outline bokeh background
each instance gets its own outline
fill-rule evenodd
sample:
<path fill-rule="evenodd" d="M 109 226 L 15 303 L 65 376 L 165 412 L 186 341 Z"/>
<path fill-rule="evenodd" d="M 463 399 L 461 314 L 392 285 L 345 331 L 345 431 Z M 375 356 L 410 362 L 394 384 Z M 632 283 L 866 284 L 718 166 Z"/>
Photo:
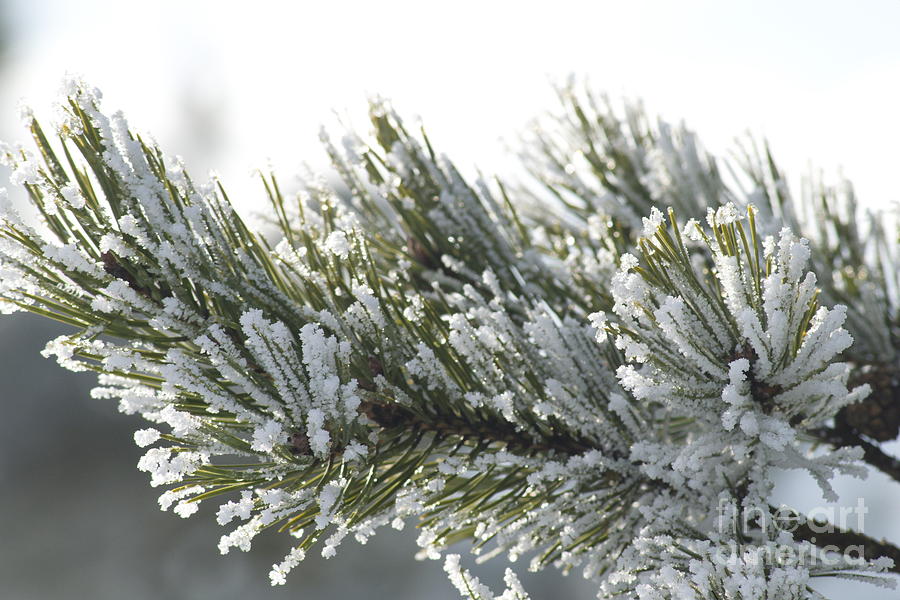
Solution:
<path fill-rule="evenodd" d="M 674 121 L 684 118 L 714 152 L 725 152 L 745 130 L 767 136 L 795 186 L 812 167 L 852 178 L 863 201 L 878 207 L 899 201 L 897 141 L 900 137 L 900 1 L 622 2 L 269 2 L 42 0 L 0 0 L 0 140 L 25 140 L 15 109 L 21 98 L 48 117 L 60 81 L 67 72 L 80 74 L 104 91 L 106 109 L 123 109 L 137 129 L 151 133 L 169 153 L 182 155 L 197 177 L 215 168 L 245 212 L 264 206 L 252 170 L 270 166 L 287 181 L 306 164 L 317 170 L 326 166 L 317 138 L 319 127 L 341 121 L 365 128 L 366 97 L 375 93 L 390 97 L 404 114 L 421 116 L 433 141 L 465 170 L 515 175 L 516 132 L 555 102 L 551 84 L 574 72 L 615 96 L 642 97 L 650 110 Z M 155 491 L 135 468 L 140 452 L 130 438 L 139 421 L 118 414 L 112 404 L 89 399 L 92 376 L 69 374 L 38 355 L 45 342 L 62 330 L 27 314 L 0 319 L 0 598 L 13 600 L 76 599 L 231 599 L 456 598 L 437 562 L 414 562 L 414 533 L 385 532 L 363 547 L 348 541 L 333 560 L 310 559 L 293 572 L 285 588 L 269 588 L 266 573 L 288 546 L 276 536 L 259 538 L 252 553 L 219 557 L 215 544 L 223 530 L 214 523 L 211 507 L 187 521 L 158 511 Z M 849 505 L 864 494 L 869 506 L 865 530 L 900 541 L 900 488 L 875 475 L 866 482 L 841 481 Z M 524 578 L 534 598 L 591 598 L 592 590 L 577 577 L 548 572 Z M 823 503 L 814 483 L 787 477 L 778 494 L 804 511 Z M 505 565 L 499 560 L 476 569 L 488 582 L 498 582 Z M 858 587 L 836 583 L 821 588 L 841 598 Z M 864 588 L 861 598 L 896 598 L 898 593 Z"/>

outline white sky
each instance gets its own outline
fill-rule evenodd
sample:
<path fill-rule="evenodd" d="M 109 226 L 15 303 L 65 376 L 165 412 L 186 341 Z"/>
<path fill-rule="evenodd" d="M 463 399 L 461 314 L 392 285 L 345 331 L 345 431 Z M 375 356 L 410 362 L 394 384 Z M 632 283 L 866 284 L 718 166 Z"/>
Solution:
<path fill-rule="evenodd" d="M 361 127 L 367 94 L 377 93 L 390 97 L 405 115 L 421 115 L 433 141 L 465 168 L 476 164 L 486 172 L 504 172 L 502 138 L 512 139 L 528 119 L 555 102 L 548 82 L 571 73 L 589 76 L 594 86 L 616 95 L 643 96 L 649 108 L 673 120 L 684 118 L 712 150 L 720 150 L 748 129 L 771 139 L 777 155 L 795 178 L 813 164 L 833 173 L 841 166 L 866 201 L 879 204 L 900 200 L 895 180 L 900 100 L 900 1 L 790 2 L 466 2 L 235 2 L 167 1 L 141 2 L 7 0 L 15 28 L 0 97 L 0 136 L 23 138 L 15 128 L 15 102 L 22 96 L 43 113 L 65 72 L 78 72 L 104 91 L 107 109 L 123 109 L 138 129 L 152 133 L 167 151 L 183 155 L 198 175 L 215 166 L 232 190 L 256 193 L 248 172 L 269 160 L 283 176 L 296 173 L 302 161 L 321 162 L 317 133 L 320 124 L 333 122 L 332 108 L 348 112 Z M 225 124 L 219 135 L 210 134 L 205 123 Z"/>

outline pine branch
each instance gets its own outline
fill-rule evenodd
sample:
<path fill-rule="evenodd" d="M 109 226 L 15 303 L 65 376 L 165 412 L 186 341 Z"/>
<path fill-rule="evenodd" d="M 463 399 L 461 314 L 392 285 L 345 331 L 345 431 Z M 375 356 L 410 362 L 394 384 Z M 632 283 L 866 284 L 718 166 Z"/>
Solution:
<path fill-rule="evenodd" d="M 772 582 L 786 598 L 806 593 L 804 577 L 826 573 L 800 556 L 756 564 L 718 561 L 714 547 L 734 541 L 760 552 L 803 549 L 760 530 L 756 539 L 724 539 L 709 528 L 708 508 L 729 497 L 741 509 L 767 507 L 773 467 L 807 469 L 831 498 L 830 473 L 861 473 L 849 444 L 861 446 L 868 461 L 896 473 L 897 463 L 851 431 L 817 431 L 835 451 L 808 457 L 801 434 L 867 393 L 867 382 L 848 390 L 849 366 L 840 360 L 860 330 L 888 325 L 862 342 L 851 363 L 863 365 L 881 348 L 895 349 L 892 250 L 877 227 L 871 244 L 853 222 L 854 199 L 823 191 L 818 198 L 829 218 L 811 244 L 783 226 L 801 227 L 769 150 L 748 172 L 758 191 L 735 193 L 689 131 L 651 124 L 635 107 L 619 118 L 595 101 L 564 94 L 568 113 L 558 133 L 539 137 L 531 167 L 555 200 L 535 212 L 520 199 L 540 196 L 479 179 L 468 181 L 422 134 L 413 136 L 385 102 L 372 103 L 373 140 L 351 135 L 326 146 L 349 196 L 313 181 L 296 198 L 285 196 L 273 176 L 262 177 L 278 240 L 253 232 L 235 212 L 221 183 L 196 185 L 180 165 L 130 131 L 122 116 L 105 117 L 96 91 L 74 84 L 57 142 L 51 143 L 35 119 L 28 121 L 39 155 L 11 147 L 0 152 L 42 217 L 35 229 L 8 206 L 0 206 L 0 307 L 30 311 L 69 323 L 76 331 L 47 345 L 63 366 L 99 373 L 98 397 L 117 398 L 123 411 L 140 413 L 155 426 L 135 433 L 152 485 L 173 486 L 160 497 L 161 506 L 188 517 L 202 501 L 218 499 L 218 522 L 243 521 L 220 541 L 220 550 L 248 549 L 255 534 L 274 527 L 300 540 L 269 576 L 276 585 L 317 544 L 328 557 L 348 533 L 363 541 L 379 527 L 418 518 L 424 552 L 433 557 L 452 543 L 469 539 L 476 551 L 531 555 L 533 569 L 553 564 L 598 578 L 602 598 L 631 598 L 637 585 L 658 588 L 667 600 L 684 589 L 726 599 L 735 580 Z M 447 570 L 466 594 L 491 595 L 452 562 Z M 836 570 L 863 578 L 877 577 L 881 563 L 843 563 Z M 683 225 L 654 207 L 662 202 L 697 217 L 708 208 L 706 227 L 693 218 Z M 863 261 L 872 269 L 825 275 L 821 295 L 814 271 Z M 875 386 L 893 371 L 864 371 Z M 512 576 L 505 596 L 525 594 Z"/>
<path fill-rule="evenodd" d="M 876 468 L 894 480 L 900 482 L 900 460 L 886 453 L 877 445 L 866 440 L 858 434 L 847 428 L 832 428 L 824 427 L 810 431 L 811 435 L 822 441 L 835 447 L 860 447 L 863 451 L 863 460 L 868 464 Z"/>
<path fill-rule="evenodd" d="M 160 501 L 186 517 L 202 501 L 240 490 L 243 497 L 220 506 L 220 523 L 237 513 L 250 520 L 223 538 L 220 548 L 245 547 L 258 532 L 271 527 L 297 534 L 301 542 L 271 576 L 278 583 L 300 555 L 322 540 L 328 553 L 350 529 L 364 537 L 377 527 L 417 514 L 424 518 L 435 548 L 476 535 L 477 523 L 519 528 L 521 538 L 513 543 L 499 531 L 476 542 L 524 545 L 540 551 L 541 564 L 606 547 L 613 553 L 623 537 L 609 534 L 610 523 L 579 524 L 602 509 L 625 523 L 637 490 L 631 469 L 621 460 L 632 432 L 609 408 L 608 391 L 615 382 L 591 333 L 572 317 L 575 293 L 535 254 L 522 259 L 523 233 L 484 186 L 469 186 L 450 163 L 408 136 L 396 116 L 378 107 L 372 114 L 382 147 L 341 163 L 359 191 L 357 211 L 372 229 L 363 229 L 330 190 L 312 187 L 293 213 L 274 179 L 264 181 L 284 242 L 273 248 L 235 214 L 221 185 L 196 187 L 181 168 L 129 131 L 122 117 L 105 118 L 92 91 L 77 87 L 60 138 L 64 162 L 33 119 L 30 126 L 44 163 L 26 153 L 6 155 L 25 179 L 50 233 L 45 237 L 8 212 L 2 249 L 10 277 L 2 296 L 15 307 L 63 318 L 78 330 L 48 347 L 68 367 L 102 373 L 98 396 L 121 398 L 123 408 L 174 428 L 170 434 L 150 428 L 136 436 L 141 445 L 170 444 L 151 448 L 140 463 L 155 485 L 181 483 Z M 576 526 L 579 535 L 563 544 L 553 542 L 561 528 Z M 387 194 L 393 215 L 378 228 L 384 204 L 372 191 Z M 554 520 L 534 521 L 529 510 L 558 512 Z M 242 457 L 240 464 L 219 465 L 210 458 L 223 455 Z M 572 489 L 591 490 L 590 500 L 572 496 Z M 420 498 L 404 505 L 404 495 Z"/>
<path fill-rule="evenodd" d="M 865 560 L 872 561 L 882 557 L 890 558 L 894 564 L 887 570 L 900 574 L 900 547 L 883 540 L 879 540 L 859 532 L 839 528 L 832 524 L 819 520 L 814 520 L 812 526 L 807 522 L 801 523 L 793 533 L 795 538 L 810 542 L 825 550 L 841 552 L 852 546 L 860 547 L 863 551 L 862 556 Z"/>
<path fill-rule="evenodd" d="M 507 421 L 483 415 L 477 424 L 453 414 L 446 414 L 424 417 L 397 403 L 386 404 L 375 401 L 364 401 L 359 408 L 371 419 L 385 430 L 404 429 L 425 432 L 433 432 L 441 436 L 454 436 L 463 440 L 472 440 L 482 443 L 499 443 L 512 452 L 528 455 L 551 453 L 563 456 L 577 456 L 593 450 L 603 450 L 588 440 L 565 434 L 554 434 L 539 437 L 527 435 Z M 616 459 L 625 458 L 614 449 L 605 453 Z"/>

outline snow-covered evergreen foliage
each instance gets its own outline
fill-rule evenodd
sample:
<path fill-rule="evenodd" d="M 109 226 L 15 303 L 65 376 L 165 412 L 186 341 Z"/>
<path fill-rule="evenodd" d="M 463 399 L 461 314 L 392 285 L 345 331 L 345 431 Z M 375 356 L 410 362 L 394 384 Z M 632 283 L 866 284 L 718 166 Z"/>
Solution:
<path fill-rule="evenodd" d="M 596 579 L 600 598 L 815 598 L 811 577 L 846 576 L 887 584 L 900 550 L 856 532 L 832 529 L 816 543 L 809 522 L 786 528 L 771 501 L 774 469 L 804 470 L 834 499 L 830 481 L 837 472 L 865 476 L 867 463 L 900 480 L 898 464 L 845 418 L 848 407 L 865 406 L 867 396 L 899 402 L 900 256 L 897 225 L 859 210 L 849 186 L 811 188 L 801 201 L 793 202 L 768 150 L 745 152 L 743 170 L 730 185 L 690 131 L 650 122 L 637 105 L 620 117 L 609 102 L 563 89 L 564 114 L 537 127 L 523 157 L 532 177 L 516 186 L 465 178 L 424 136 L 411 135 L 386 102 L 372 103 L 372 139 L 349 133 L 341 140 L 323 138 L 341 185 L 309 181 L 297 196 L 285 197 L 273 177 L 264 176 L 276 238 L 249 230 L 217 180 L 196 184 L 182 165 L 131 131 L 123 116 L 100 111 L 100 93 L 75 80 L 68 85 L 54 144 L 31 114 L 25 115 L 38 153 L 14 146 L 1 150 L 15 183 L 26 187 L 41 223 L 22 218 L 4 197 L 0 281 L 3 309 L 32 311 L 71 325 L 76 331 L 49 343 L 45 352 L 67 368 L 99 373 L 95 397 L 117 399 L 122 412 L 140 414 L 153 425 L 134 434 L 146 453 L 138 465 L 163 492 L 159 506 L 186 518 L 213 502 L 218 523 L 231 529 L 219 541 L 219 551 L 249 550 L 254 537 L 267 529 L 290 533 L 294 545 L 269 575 L 273 584 L 284 584 L 290 571 L 314 548 L 329 558 L 348 534 L 363 543 L 381 527 L 417 522 L 424 555 L 435 558 L 456 541 L 471 540 L 476 554 L 527 557 L 534 570 L 550 564 Z M 450 554 L 445 569 L 460 592 L 477 599 L 495 597 Z M 511 571 L 502 600 L 528 597 Z"/>

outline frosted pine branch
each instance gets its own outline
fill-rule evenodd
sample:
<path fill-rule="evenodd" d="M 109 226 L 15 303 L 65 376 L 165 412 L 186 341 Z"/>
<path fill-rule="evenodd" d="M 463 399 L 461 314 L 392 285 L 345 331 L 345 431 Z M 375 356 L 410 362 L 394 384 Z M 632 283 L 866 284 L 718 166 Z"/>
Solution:
<path fill-rule="evenodd" d="M 874 219 L 866 236 L 855 223 L 853 197 L 824 191 L 823 199 L 846 207 L 804 239 L 803 202 L 791 201 L 773 161 L 747 158 L 744 192 L 730 185 L 690 131 L 651 123 L 634 107 L 621 120 L 595 101 L 565 91 L 566 121 L 543 130 L 527 159 L 543 190 L 466 178 L 421 135 L 413 135 L 386 102 L 371 105 L 372 137 L 322 138 L 346 193 L 313 180 L 288 197 L 270 174 L 263 177 L 276 236 L 253 232 L 232 207 L 220 181 L 197 184 L 180 164 L 130 130 L 122 114 L 105 115 L 97 91 L 71 81 L 53 143 L 33 117 L 28 122 L 38 153 L 6 146 L 1 154 L 41 217 L 34 225 L 4 201 L 1 292 L 5 311 L 26 310 L 65 322 L 74 332 L 49 343 L 45 351 L 66 368 L 98 372 L 97 398 L 117 399 L 122 412 L 140 414 L 151 424 L 134 435 L 146 452 L 138 465 L 163 492 L 159 506 L 186 518 L 214 502 L 217 522 L 231 528 L 219 541 L 219 551 L 249 550 L 256 535 L 274 529 L 294 537 L 285 557 L 269 574 L 280 585 L 311 550 L 330 558 L 347 535 L 363 543 L 381 527 L 417 521 L 423 554 L 435 559 L 454 542 L 470 540 L 477 555 L 528 556 L 531 568 L 579 569 L 608 598 L 812 598 L 810 578 L 837 575 L 883 583 L 896 547 L 869 544 L 857 558 L 814 546 L 807 529 L 786 530 L 770 504 L 773 468 L 811 473 L 830 499 L 834 474 L 865 475 L 867 462 L 890 473 L 890 458 L 866 439 L 865 422 L 847 410 L 890 397 L 898 344 L 897 252 L 887 225 Z M 473 598 L 495 597 L 450 555 L 445 567 L 460 592 Z M 850 545 L 872 537 L 842 530 L 823 540 Z M 501 598 L 527 598 L 512 572 Z"/>

